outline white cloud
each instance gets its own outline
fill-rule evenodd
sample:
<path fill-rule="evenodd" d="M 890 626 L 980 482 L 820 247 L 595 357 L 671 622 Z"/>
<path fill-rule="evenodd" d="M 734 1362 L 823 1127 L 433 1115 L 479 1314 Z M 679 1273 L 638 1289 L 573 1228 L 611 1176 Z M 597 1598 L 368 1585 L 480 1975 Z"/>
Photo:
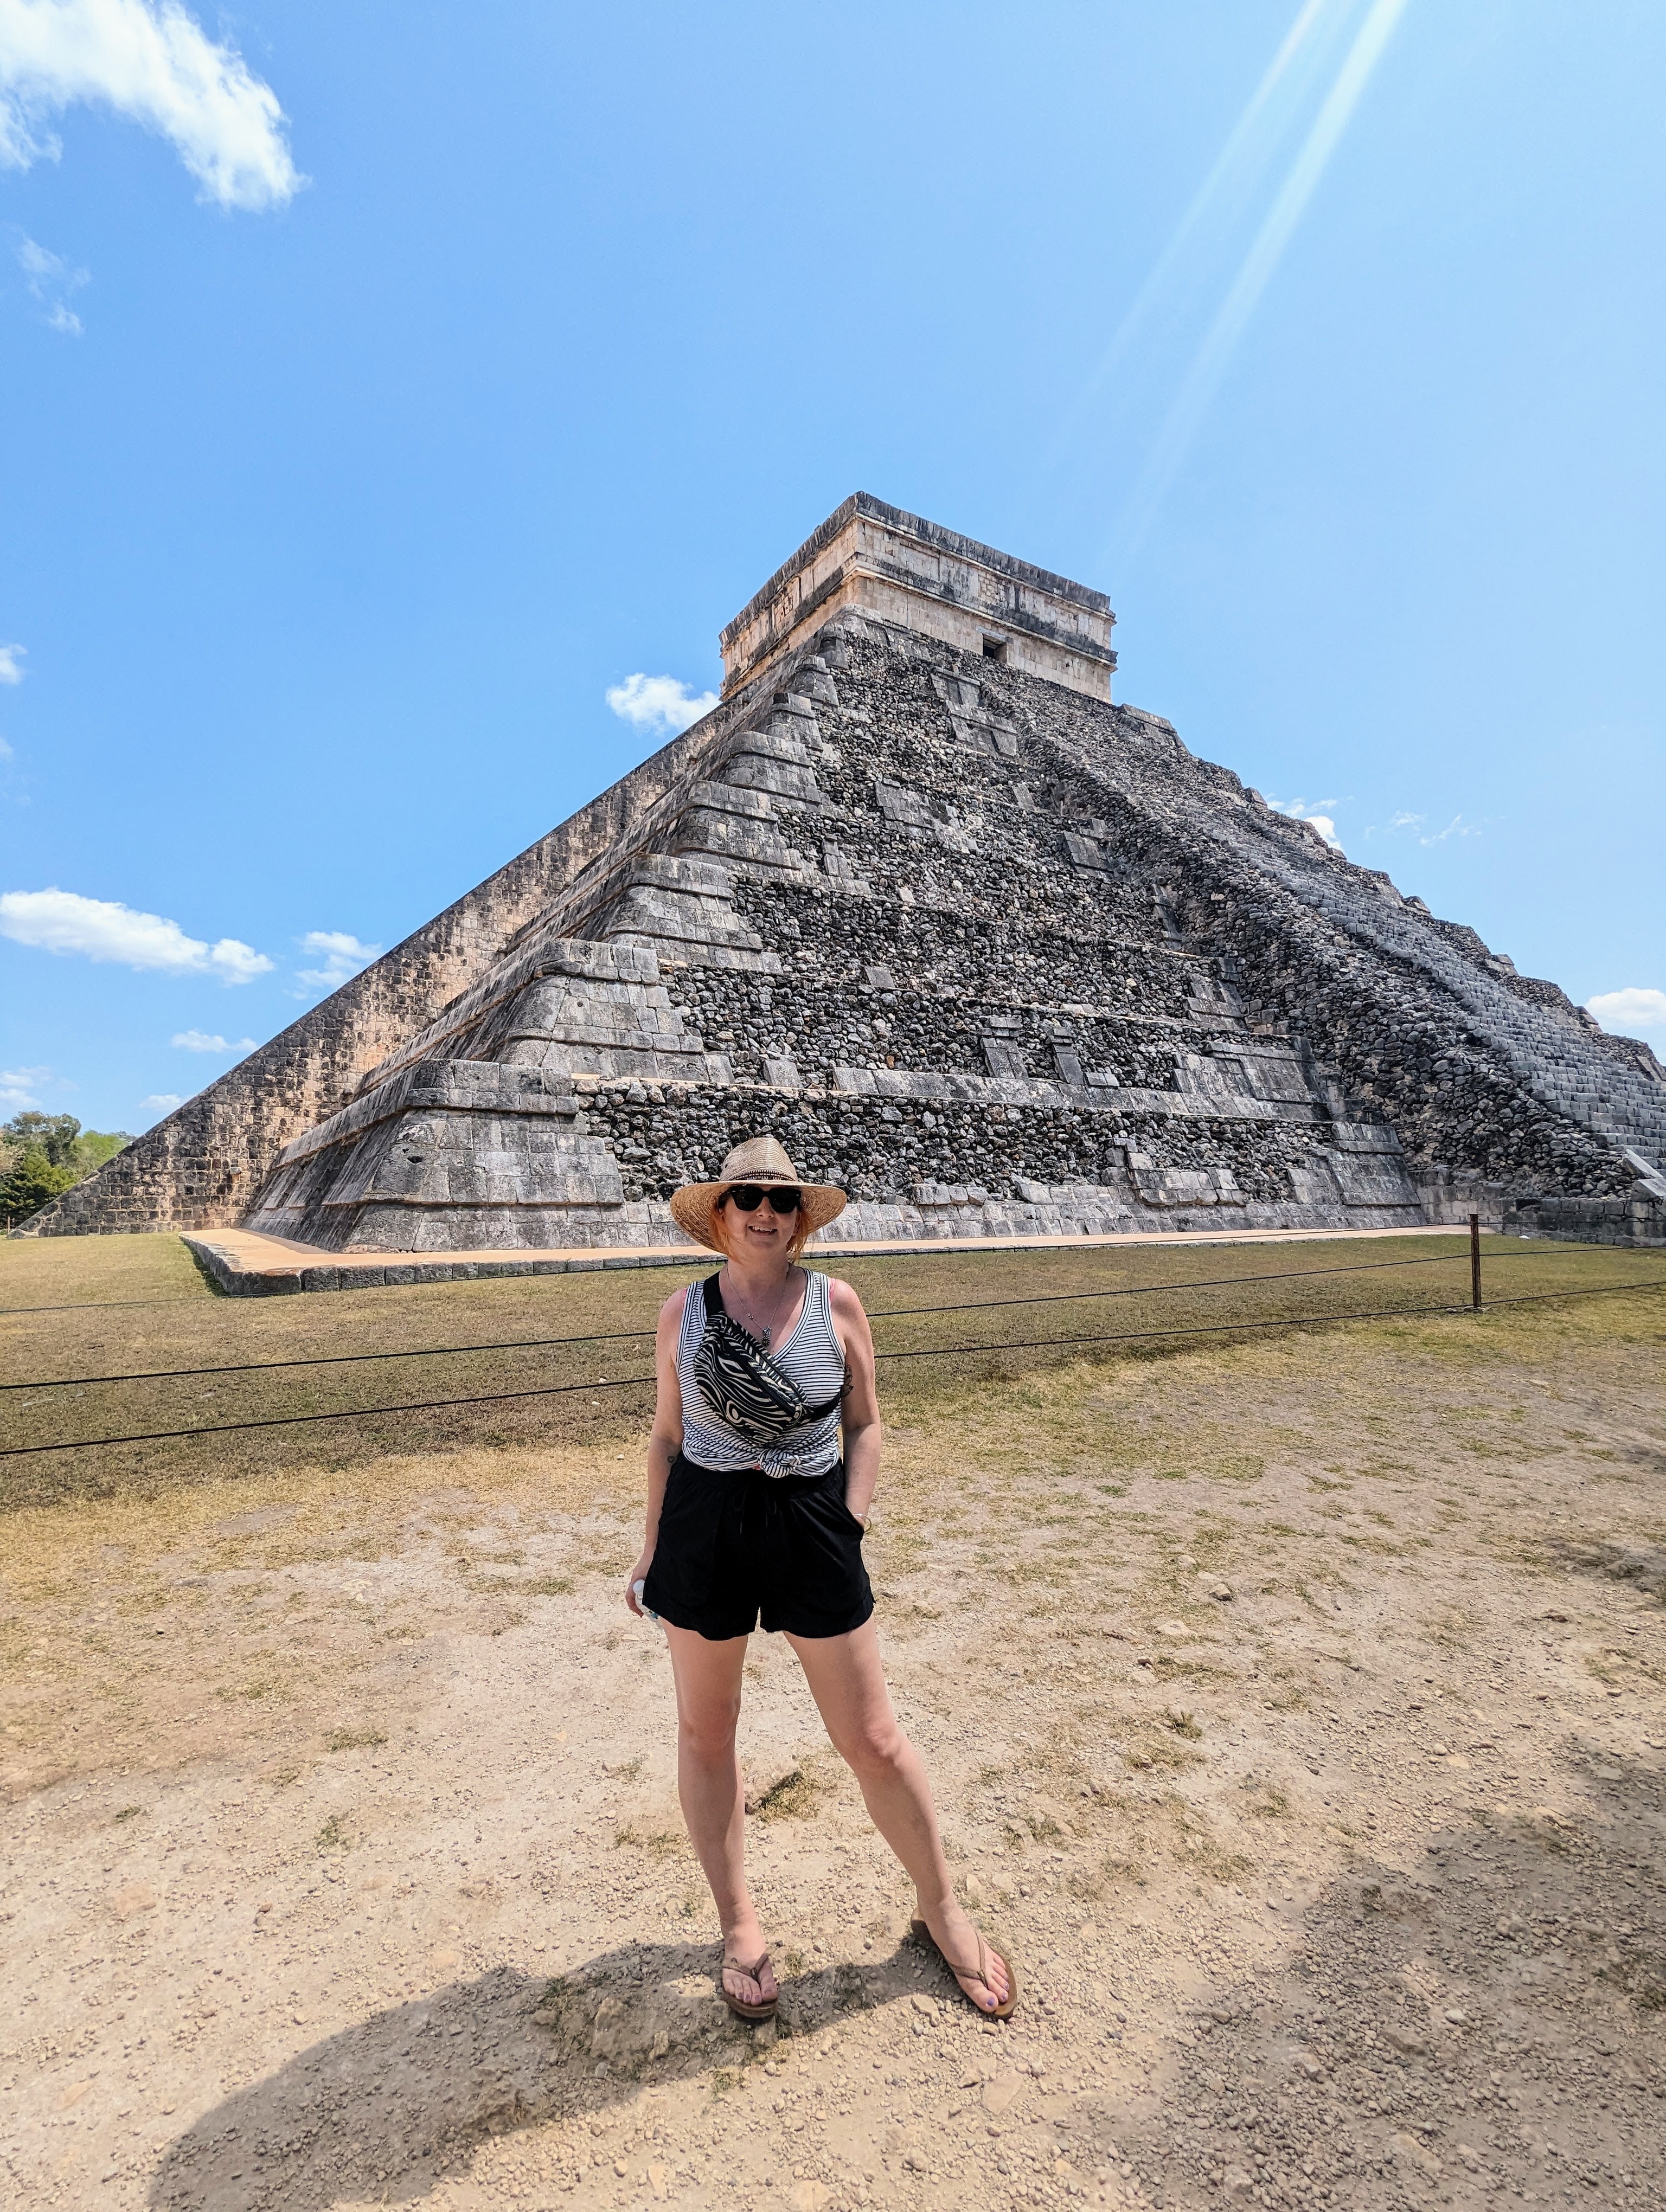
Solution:
<path fill-rule="evenodd" d="M 1343 850 L 1335 832 L 1334 816 L 1328 811 L 1341 802 L 1333 798 L 1309 803 L 1299 798 L 1283 803 L 1269 796 L 1268 804 L 1274 811 L 1292 818 L 1308 822 L 1317 830 L 1327 844 L 1338 852 Z"/>
<path fill-rule="evenodd" d="M 14 750 L 3 738 L 0 738 L 0 763 L 9 763 L 15 757 Z"/>
<path fill-rule="evenodd" d="M 1424 813 L 1402 809 L 1393 813 L 1381 827 L 1385 833 L 1408 831 L 1418 832 L 1417 842 L 1425 847 L 1433 847 L 1450 841 L 1478 837 L 1485 834 L 1485 824 L 1468 821 L 1461 813 L 1456 814 L 1439 830 L 1426 831 L 1430 817 Z M 1377 824 L 1362 833 L 1368 837 L 1378 834 Z"/>
<path fill-rule="evenodd" d="M 182 1097 L 174 1094 L 161 1093 L 151 1095 L 140 1102 L 139 1111 L 141 1115 L 149 1116 L 152 1121 L 161 1119 L 185 1102 Z"/>
<path fill-rule="evenodd" d="M 13 643 L 0 646 L 0 684 L 16 685 L 22 682 L 25 672 L 19 664 L 21 658 L 27 656 L 27 647 L 20 644 Z"/>
<path fill-rule="evenodd" d="M 83 326 L 80 319 L 68 306 L 68 296 L 90 281 L 88 270 L 75 268 L 70 262 L 43 247 L 26 234 L 20 234 L 15 255 L 30 295 L 42 311 L 42 319 L 48 327 L 65 334 L 81 335 Z"/>
<path fill-rule="evenodd" d="M 696 696 L 684 684 L 667 675 L 651 677 L 640 672 L 629 676 L 623 684 L 607 689 L 605 698 L 611 711 L 638 729 L 656 733 L 680 733 L 717 706 L 718 695 L 709 690 Z"/>
<path fill-rule="evenodd" d="M 193 1028 L 173 1035 L 170 1041 L 173 1047 L 200 1053 L 224 1054 L 233 1052 L 243 1053 L 255 1048 L 256 1040 L 246 1036 L 234 1044 L 220 1035 L 205 1033 Z"/>
<path fill-rule="evenodd" d="M 277 963 L 240 940 L 223 939 L 207 949 L 207 966 L 227 984 L 244 984 L 272 969 Z"/>
<path fill-rule="evenodd" d="M 40 1109 L 42 1101 L 37 1094 L 39 1086 L 43 1084 L 50 1074 L 49 1067 L 40 1066 L 0 1072 L 0 1109 L 7 1116 L 21 1111 Z"/>
<path fill-rule="evenodd" d="M 286 204 L 301 184 L 283 137 L 283 114 L 274 92 L 252 73 L 234 47 L 213 42 L 177 0 L 0 0 L 0 165 L 26 169 L 39 158 L 57 159 L 61 146 L 46 125 L 49 118 L 75 103 L 102 103 L 169 140 L 206 198 L 226 208 L 258 210 Z"/>
<path fill-rule="evenodd" d="M 228 938 L 211 945 L 187 936 L 175 921 L 111 902 L 51 888 L 38 892 L 10 891 L 0 895 L 0 933 L 19 943 L 59 954 L 79 954 L 98 962 L 116 963 L 139 970 L 216 975 L 226 984 L 245 984 L 273 968 L 272 961 L 240 941 Z"/>
<path fill-rule="evenodd" d="M 1585 1001 L 1585 1008 L 1608 1031 L 1632 1035 L 1653 1031 L 1666 1034 L 1666 991 L 1651 988 L 1629 987 L 1596 995 Z"/>
<path fill-rule="evenodd" d="M 379 957 L 383 948 L 378 944 L 364 944 L 347 932 L 313 931 L 298 940 L 303 951 L 322 957 L 322 966 L 298 970 L 298 981 L 313 988 L 334 991 Z"/>

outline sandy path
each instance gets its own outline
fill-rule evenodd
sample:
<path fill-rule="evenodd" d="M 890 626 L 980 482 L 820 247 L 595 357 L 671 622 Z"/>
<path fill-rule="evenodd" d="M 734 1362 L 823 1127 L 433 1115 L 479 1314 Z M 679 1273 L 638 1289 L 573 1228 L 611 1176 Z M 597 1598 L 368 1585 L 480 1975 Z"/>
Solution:
<path fill-rule="evenodd" d="M 1657 1351 L 1538 1318 L 1456 1361 L 1438 1329 L 1375 1328 L 1316 1340 L 1039 1379 L 898 1437 L 871 1547 L 897 1701 L 939 1783 L 952 1855 L 985 1923 L 1014 1946 L 1030 1997 L 1011 2028 L 981 2023 L 907 1941 L 908 1894 L 836 1766 L 785 1647 L 755 1643 L 744 1741 L 763 1808 L 751 1826 L 757 1886 L 787 1992 L 779 2035 L 733 2027 L 711 1996 L 714 1923 L 673 1802 L 668 1668 L 657 1631 L 623 1614 L 612 1580 L 633 1556 L 628 1465 L 599 1448 L 538 1476 L 523 1452 L 344 1474 L 276 1477 L 262 1493 L 33 1516 L 17 1547 L 5 1620 L 8 1812 L 0 2166 L 17 2204 L 178 2208 L 550 2205 L 829 2208 L 1033 2203 L 1666 2203 L 1666 1903 L 1663 1899 L 1666 1400 Z"/>

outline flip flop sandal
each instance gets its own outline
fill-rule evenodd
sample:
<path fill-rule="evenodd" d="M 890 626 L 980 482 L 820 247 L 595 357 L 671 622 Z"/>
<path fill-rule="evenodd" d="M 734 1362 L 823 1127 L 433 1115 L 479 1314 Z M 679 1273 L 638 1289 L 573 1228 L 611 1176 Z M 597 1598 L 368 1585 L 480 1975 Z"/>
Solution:
<path fill-rule="evenodd" d="M 723 1978 L 724 1971 L 733 1971 L 749 1979 L 758 1980 L 763 1966 L 769 1961 L 767 1949 L 751 1966 L 738 1960 L 725 1956 L 721 1960 L 717 1985 L 719 1994 L 733 2015 L 750 2022 L 763 2022 L 775 2018 L 778 2002 L 778 1995 L 761 2003 L 750 2003 L 730 1993 Z"/>
<path fill-rule="evenodd" d="M 981 2018 L 1002 2021 L 1011 2018 L 1019 1997 L 1019 1979 L 1010 1957 L 992 1951 L 980 1931 L 976 1931 L 981 1952 L 979 1971 L 962 1973 L 952 1966 L 924 1921 L 917 1918 L 910 1922 L 910 1933 L 915 1940 L 935 1949 Z M 979 1984 L 993 1996 L 994 1989 L 988 1976 L 992 1955 L 1006 1968 L 1010 1991 L 1005 2003 L 990 2008 L 977 2002 L 963 1986 L 967 1982 Z"/>

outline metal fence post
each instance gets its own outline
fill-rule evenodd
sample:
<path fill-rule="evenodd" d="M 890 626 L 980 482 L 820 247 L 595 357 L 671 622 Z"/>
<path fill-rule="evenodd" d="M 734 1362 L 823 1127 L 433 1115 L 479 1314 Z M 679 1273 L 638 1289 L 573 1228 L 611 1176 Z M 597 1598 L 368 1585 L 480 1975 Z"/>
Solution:
<path fill-rule="evenodd" d="M 1482 1311 L 1481 1266 L 1479 1213 L 1473 1212 L 1469 1214 L 1470 1249 L 1472 1286 L 1472 1310 L 1477 1313 Z"/>

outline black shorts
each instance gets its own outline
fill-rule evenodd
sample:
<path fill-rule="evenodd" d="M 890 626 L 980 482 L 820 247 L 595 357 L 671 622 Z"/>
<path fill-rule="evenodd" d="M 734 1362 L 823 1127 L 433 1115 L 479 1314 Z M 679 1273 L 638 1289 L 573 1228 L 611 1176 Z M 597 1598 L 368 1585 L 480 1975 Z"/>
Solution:
<path fill-rule="evenodd" d="M 863 1530 L 844 1503 L 845 1471 L 842 1462 L 823 1476 L 774 1478 L 757 1471 L 723 1472 L 699 1466 L 678 1454 L 670 1470 L 653 1563 L 647 1576 L 642 1603 L 664 1620 L 714 1641 L 749 1635 L 761 1621 L 764 1630 L 819 1638 L 848 1633 L 871 1617 L 874 1601 L 860 1551 Z"/>

